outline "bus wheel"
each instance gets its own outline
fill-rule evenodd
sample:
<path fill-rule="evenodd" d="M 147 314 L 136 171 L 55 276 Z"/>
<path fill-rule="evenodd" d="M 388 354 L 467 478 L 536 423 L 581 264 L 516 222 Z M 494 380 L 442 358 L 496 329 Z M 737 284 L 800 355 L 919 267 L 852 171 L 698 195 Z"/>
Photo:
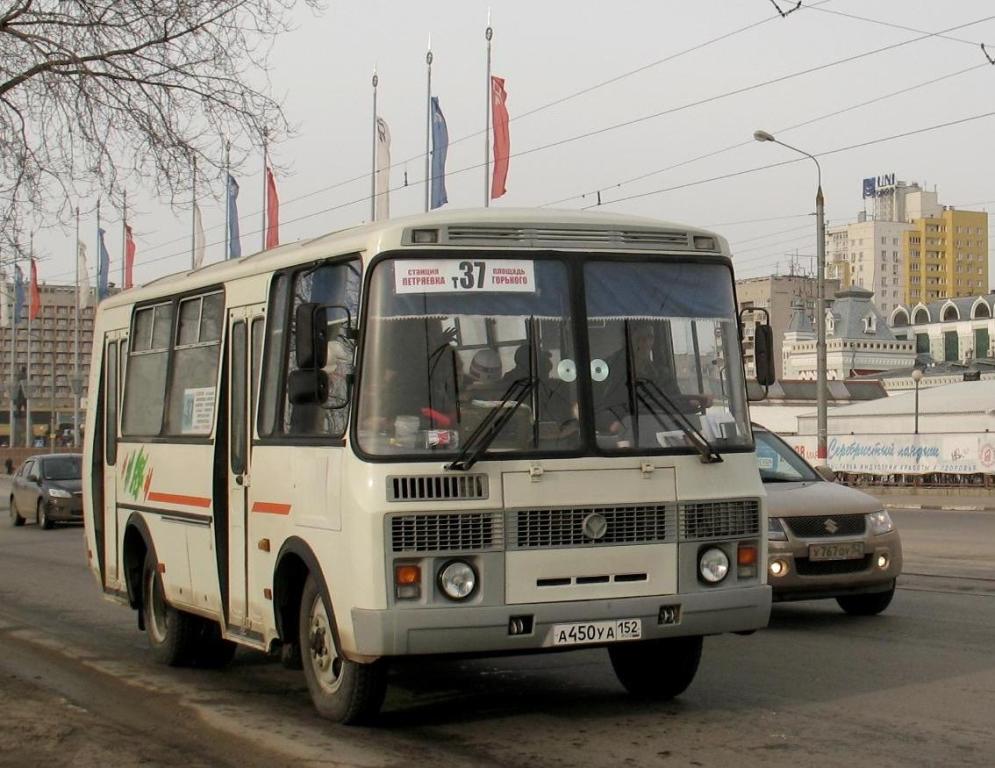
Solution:
<path fill-rule="evenodd" d="M 635 696 L 663 701 L 671 699 L 683 693 L 693 680 L 699 665 L 702 649 L 702 636 L 690 636 L 618 644 L 609 646 L 608 651 L 613 668 L 619 680 L 629 693 Z"/>
<path fill-rule="evenodd" d="M 309 575 L 304 585 L 299 620 L 299 636 L 304 673 L 313 703 L 321 716 L 337 722 L 351 724 L 366 721 L 378 712 L 384 698 L 386 687 L 385 667 L 381 660 L 372 664 L 359 664 L 345 659 L 337 648 L 330 619 L 331 613 L 325 603 L 318 581 L 313 575 Z"/>
<path fill-rule="evenodd" d="M 18 527 L 25 525 L 25 518 L 20 515 L 17 509 L 15 500 L 13 495 L 11 495 L 9 503 L 9 507 L 11 519 L 13 526 Z"/>
<path fill-rule="evenodd" d="M 170 666 L 180 666 L 188 664 L 192 661 L 199 633 L 198 618 L 170 606 L 165 598 L 161 577 L 157 567 L 157 559 L 151 548 L 146 555 L 143 570 L 142 608 L 147 636 L 153 658 L 160 663 Z"/>

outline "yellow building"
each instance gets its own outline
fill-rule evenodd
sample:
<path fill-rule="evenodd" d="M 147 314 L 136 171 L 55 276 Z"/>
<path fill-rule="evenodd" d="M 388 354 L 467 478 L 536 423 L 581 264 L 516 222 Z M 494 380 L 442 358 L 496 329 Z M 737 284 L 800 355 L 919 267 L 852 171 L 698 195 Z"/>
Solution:
<path fill-rule="evenodd" d="M 914 229 L 903 234 L 903 250 L 905 270 L 905 304 L 912 307 L 919 302 L 927 303 L 942 298 L 953 298 L 983 294 L 988 292 L 988 214 L 984 212 L 963 211 L 947 206 L 938 217 L 915 219 L 912 223 Z"/>

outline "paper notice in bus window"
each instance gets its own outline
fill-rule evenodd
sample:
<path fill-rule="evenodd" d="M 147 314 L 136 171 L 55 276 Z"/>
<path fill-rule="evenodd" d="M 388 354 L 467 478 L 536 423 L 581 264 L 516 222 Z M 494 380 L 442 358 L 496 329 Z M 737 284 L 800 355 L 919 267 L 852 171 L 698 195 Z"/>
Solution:
<path fill-rule="evenodd" d="M 395 294 L 432 293 L 514 292 L 521 293 L 535 293 L 534 262 L 527 260 L 466 259 L 446 259 L 442 260 L 398 260 L 394 262 Z"/>
<path fill-rule="evenodd" d="M 209 434 L 212 426 L 215 397 L 215 387 L 202 387 L 200 388 L 188 388 L 184 390 L 182 428 L 182 434 Z"/>

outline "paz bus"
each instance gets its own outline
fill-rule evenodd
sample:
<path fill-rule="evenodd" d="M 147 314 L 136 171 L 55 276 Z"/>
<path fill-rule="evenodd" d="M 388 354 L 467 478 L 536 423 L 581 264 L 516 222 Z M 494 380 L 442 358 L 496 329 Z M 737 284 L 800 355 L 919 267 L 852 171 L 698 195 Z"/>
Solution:
<path fill-rule="evenodd" d="M 706 231 L 644 218 L 568 212 L 490 209 L 436 213 L 369 224 L 168 276 L 104 300 L 96 315 L 84 462 L 87 559 L 105 595 L 134 609 L 155 659 L 169 665 L 225 665 L 238 645 L 276 653 L 301 666 L 318 712 L 341 723 L 369 719 L 382 705 L 391 658 L 414 655 L 529 653 L 603 646 L 622 686 L 637 695 L 669 699 L 686 689 L 698 669 L 703 636 L 765 627 L 772 599 L 766 581 L 766 514 L 750 426 L 731 258 L 725 239 Z"/>

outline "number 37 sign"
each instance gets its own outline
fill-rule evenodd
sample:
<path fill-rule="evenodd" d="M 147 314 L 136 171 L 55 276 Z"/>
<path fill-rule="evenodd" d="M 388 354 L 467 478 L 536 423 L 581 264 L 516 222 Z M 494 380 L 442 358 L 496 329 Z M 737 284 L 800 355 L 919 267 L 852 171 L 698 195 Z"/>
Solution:
<path fill-rule="evenodd" d="M 394 262 L 395 294 L 424 293 L 520 292 L 535 293 L 534 262 L 525 260 L 469 259 L 447 259 L 443 260 L 398 260 Z"/>

